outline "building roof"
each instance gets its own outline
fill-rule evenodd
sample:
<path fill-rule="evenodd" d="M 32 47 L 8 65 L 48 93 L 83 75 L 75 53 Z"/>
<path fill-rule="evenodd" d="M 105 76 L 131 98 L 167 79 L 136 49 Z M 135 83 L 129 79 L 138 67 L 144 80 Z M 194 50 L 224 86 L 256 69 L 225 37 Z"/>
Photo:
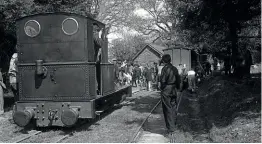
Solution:
<path fill-rule="evenodd" d="M 163 50 L 167 48 L 166 47 L 154 44 L 148 44 L 149 46 L 160 54 L 163 55 L 164 54 Z"/>
<path fill-rule="evenodd" d="M 134 56 L 132 60 L 135 60 L 147 47 L 151 47 L 150 48 L 161 56 L 164 54 L 163 50 L 167 48 L 166 47 L 154 44 L 150 43 L 150 44 L 145 45 L 143 49 L 142 49 Z"/>

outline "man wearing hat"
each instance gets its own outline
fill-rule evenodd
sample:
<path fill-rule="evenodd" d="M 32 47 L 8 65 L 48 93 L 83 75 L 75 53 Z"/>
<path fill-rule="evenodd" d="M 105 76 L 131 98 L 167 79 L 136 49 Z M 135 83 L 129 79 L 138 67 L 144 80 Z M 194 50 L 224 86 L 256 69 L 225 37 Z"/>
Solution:
<path fill-rule="evenodd" d="M 174 132 L 176 128 L 175 126 L 176 124 L 176 111 L 177 103 L 176 98 L 177 100 L 177 89 L 181 88 L 180 87 L 180 77 L 178 71 L 178 69 L 171 64 L 171 56 L 168 54 L 166 54 L 162 56 L 162 60 L 161 60 L 164 66 L 162 69 L 161 74 L 159 81 L 159 87 L 161 91 L 161 97 L 163 112 L 166 125 L 171 141 L 174 140 Z"/>

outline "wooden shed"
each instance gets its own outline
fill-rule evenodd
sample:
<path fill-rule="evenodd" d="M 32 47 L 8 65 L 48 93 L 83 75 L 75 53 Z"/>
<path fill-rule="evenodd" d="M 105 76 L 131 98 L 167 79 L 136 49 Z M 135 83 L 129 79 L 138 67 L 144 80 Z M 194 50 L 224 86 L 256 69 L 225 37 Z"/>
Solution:
<path fill-rule="evenodd" d="M 158 63 L 159 59 L 161 59 L 161 57 L 164 53 L 163 50 L 167 48 L 166 47 L 159 45 L 157 45 L 152 43 L 150 44 L 145 45 L 143 49 L 142 49 L 134 56 L 132 60 L 133 60 L 133 62 L 138 64 L 140 65 L 144 65 L 148 64 L 152 67 L 154 62 Z"/>
<path fill-rule="evenodd" d="M 186 64 L 187 68 L 187 70 L 191 69 L 192 66 L 193 68 L 197 59 L 197 54 L 193 51 L 190 50 L 190 49 L 182 47 L 183 46 L 175 46 L 173 47 L 162 50 L 164 51 L 164 54 L 170 54 L 171 58 L 171 63 L 175 66 L 177 67 L 179 64 Z"/>

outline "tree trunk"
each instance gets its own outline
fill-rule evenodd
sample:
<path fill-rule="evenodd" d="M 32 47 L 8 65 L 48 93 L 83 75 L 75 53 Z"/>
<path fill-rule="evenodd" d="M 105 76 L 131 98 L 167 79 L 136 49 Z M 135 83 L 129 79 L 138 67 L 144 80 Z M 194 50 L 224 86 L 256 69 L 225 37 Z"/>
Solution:
<path fill-rule="evenodd" d="M 238 54 L 237 41 L 237 32 L 236 25 L 235 23 L 237 22 L 231 22 L 230 21 L 229 26 L 231 41 L 231 47 L 232 57 L 233 67 L 235 66 L 236 62 L 236 58 Z"/>
<path fill-rule="evenodd" d="M 237 63 L 238 50 L 237 43 L 237 27 L 236 10 L 235 6 L 232 1 L 233 0 L 229 0 L 228 3 L 229 8 L 227 12 L 229 16 L 228 17 L 228 25 L 230 34 L 231 44 L 232 59 L 231 60 L 234 70 L 234 74 L 238 73 L 238 68 L 236 68 L 238 64 Z"/>

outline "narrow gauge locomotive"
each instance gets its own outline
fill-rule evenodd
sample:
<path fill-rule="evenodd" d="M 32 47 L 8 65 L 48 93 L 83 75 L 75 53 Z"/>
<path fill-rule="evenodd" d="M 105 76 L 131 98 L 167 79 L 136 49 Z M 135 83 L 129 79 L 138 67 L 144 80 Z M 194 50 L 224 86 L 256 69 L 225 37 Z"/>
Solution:
<path fill-rule="evenodd" d="M 69 13 L 47 13 L 28 16 L 17 20 L 17 39 L 18 61 L 18 94 L 14 108 L 13 117 L 15 123 L 20 126 L 25 126 L 35 120 L 38 127 L 57 126 L 68 127 L 73 126 L 80 119 L 94 119 L 96 115 L 114 104 L 118 103 L 126 97 L 131 96 L 132 90 L 131 86 L 116 87 L 115 82 L 114 65 L 108 62 L 108 43 L 105 34 L 105 25 L 102 23 L 91 18 Z M 96 61 L 96 55 L 93 32 L 94 25 L 102 29 L 100 34 L 102 33 L 101 38 L 102 42 L 101 47 L 101 61 Z M 99 87 L 100 94 L 96 94 Z"/>

